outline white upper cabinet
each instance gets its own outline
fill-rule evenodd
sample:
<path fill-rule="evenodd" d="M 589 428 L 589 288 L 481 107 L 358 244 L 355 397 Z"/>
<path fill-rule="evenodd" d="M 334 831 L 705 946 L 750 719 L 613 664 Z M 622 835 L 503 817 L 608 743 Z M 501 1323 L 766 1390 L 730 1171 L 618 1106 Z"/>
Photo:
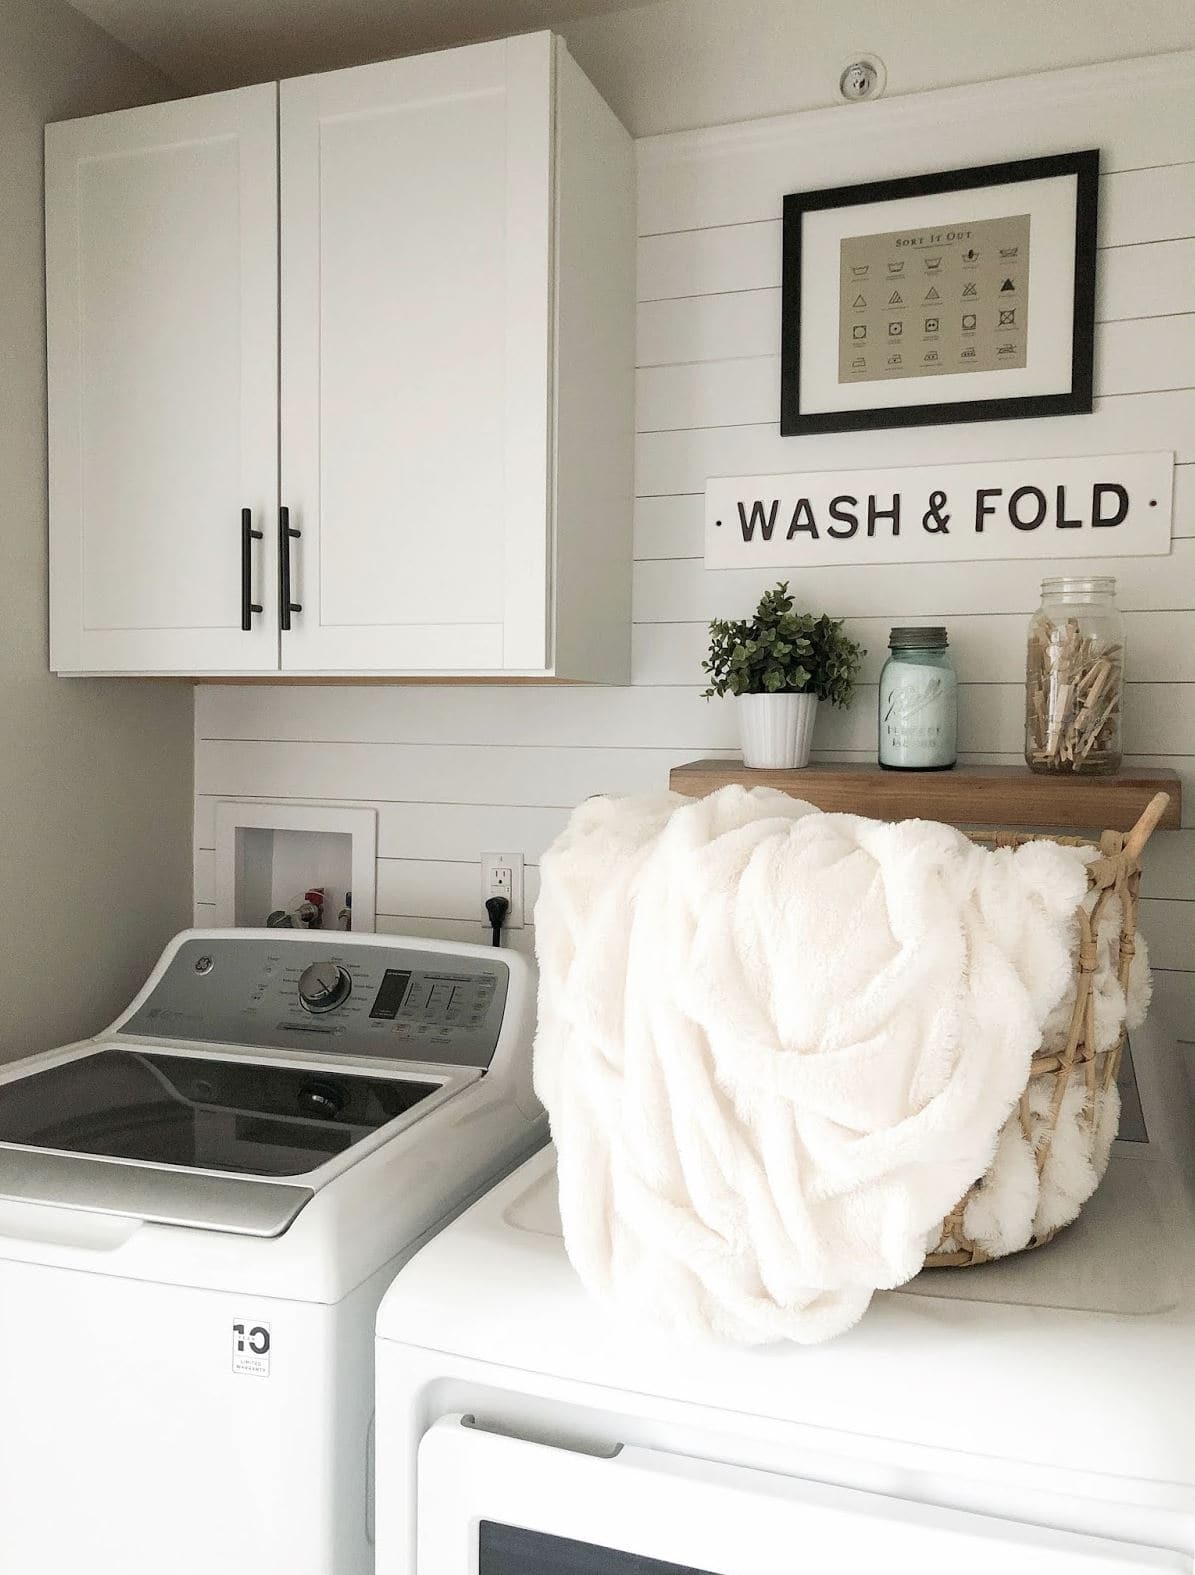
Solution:
<path fill-rule="evenodd" d="M 60 672 L 274 671 L 279 657 L 274 598 L 277 485 L 277 234 L 276 87 L 270 85 L 52 126 L 47 129 L 47 270 L 51 544 L 51 665 Z M 266 608 L 243 628 L 242 551 L 252 587 L 248 601 Z M 259 538 L 242 529 L 245 509 Z"/>
<path fill-rule="evenodd" d="M 628 679 L 633 388 L 633 180 L 630 139 L 557 40 L 542 34 L 289 81 L 268 87 L 50 128 L 48 147 L 54 601 L 53 665 L 61 671 L 554 678 L 619 683 Z M 266 609 L 242 632 L 241 508 L 252 507 L 251 600 Z"/>

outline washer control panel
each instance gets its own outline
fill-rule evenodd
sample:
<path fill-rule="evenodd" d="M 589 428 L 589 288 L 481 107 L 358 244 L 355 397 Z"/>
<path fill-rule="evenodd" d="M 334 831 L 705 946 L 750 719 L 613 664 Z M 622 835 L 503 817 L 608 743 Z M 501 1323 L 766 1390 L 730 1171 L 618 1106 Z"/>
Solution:
<path fill-rule="evenodd" d="M 127 1035 L 273 1048 L 287 1048 L 486 1068 L 494 1057 L 505 1011 L 509 972 L 499 954 L 492 959 L 423 951 L 408 943 L 389 946 L 354 944 L 348 936 L 328 935 L 326 949 L 308 940 L 269 939 L 232 933 L 226 938 L 184 941 L 148 997 L 119 1031 Z"/>

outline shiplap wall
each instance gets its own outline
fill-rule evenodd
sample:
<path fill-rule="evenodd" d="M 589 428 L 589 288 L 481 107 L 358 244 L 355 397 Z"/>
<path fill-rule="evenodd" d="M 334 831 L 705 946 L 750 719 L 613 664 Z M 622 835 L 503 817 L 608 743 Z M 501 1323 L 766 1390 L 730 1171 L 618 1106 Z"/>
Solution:
<path fill-rule="evenodd" d="M 1126 749 L 1138 764 L 1174 764 L 1184 773 L 1188 824 L 1195 828 L 1195 117 L 1195 53 L 997 82 L 639 142 L 639 294 L 634 679 L 631 689 L 201 687 L 196 706 L 196 922 L 213 915 L 213 801 L 222 795 L 376 804 L 379 810 L 379 928 L 478 940 L 479 853 L 522 848 L 531 908 L 539 854 L 584 795 L 662 787 L 672 763 L 736 749 L 733 705 L 699 698 L 707 619 L 748 613 L 774 573 L 703 569 L 701 500 L 706 476 L 1173 448 L 1178 461 L 1172 557 L 1088 562 L 1089 571 L 1116 574 L 1129 631 Z M 1096 408 L 1090 416 L 783 439 L 778 435 L 780 207 L 784 192 L 1093 146 L 1102 150 Z M 890 623 L 918 619 L 947 623 L 960 679 L 960 744 L 968 760 L 1020 759 L 1025 625 L 1042 576 L 1077 564 L 1015 563 L 825 568 L 792 576 L 801 605 L 845 616 L 869 651 L 863 685 L 849 713 L 822 711 L 815 744 L 821 757 L 872 757 L 877 679 Z M 1156 966 L 1189 1001 L 1195 998 L 1195 829 L 1159 835 L 1148 861 L 1144 922 Z M 534 944 L 530 927 L 509 937 L 520 948 Z"/>

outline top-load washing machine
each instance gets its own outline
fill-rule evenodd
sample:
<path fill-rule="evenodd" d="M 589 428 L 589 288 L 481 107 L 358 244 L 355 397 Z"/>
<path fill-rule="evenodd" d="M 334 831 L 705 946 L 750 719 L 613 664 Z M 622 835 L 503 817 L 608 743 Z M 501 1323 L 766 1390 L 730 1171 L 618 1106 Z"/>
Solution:
<path fill-rule="evenodd" d="M 748 1349 L 696 1344 L 621 1322 L 584 1293 L 564 1254 L 556 1203 L 553 1150 L 545 1148 L 406 1265 L 381 1307 L 378 1323 L 378 1575 L 783 1575 L 800 1570 L 935 1575 L 1133 1575 L 1195 1568 L 1195 1225 L 1192 1110 L 1181 1079 L 1178 1039 L 1160 1016 L 1132 1037 L 1141 1101 L 1126 1078 L 1122 1129 L 1105 1182 L 1074 1225 L 1044 1249 L 976 1268 L 928 1270 L 900 1292 L 878 1295 L 859 1327 L 823 1346 Z"/>
<path fill-rule="evenodd" d="M 400 1264 L 444 1222 L 544 1141 L 547 1127 L 529 1082 L 534 993 L 530 965 L 509 951 L 396 937 L 272 931 L 188 932 L 173 940 L 135 1003 L 105 1035 L 0 1068 L 0 1568 L 8 1575 L 355 1575 L 372 1570 L 373 1330 L 378 1301 Z"/>

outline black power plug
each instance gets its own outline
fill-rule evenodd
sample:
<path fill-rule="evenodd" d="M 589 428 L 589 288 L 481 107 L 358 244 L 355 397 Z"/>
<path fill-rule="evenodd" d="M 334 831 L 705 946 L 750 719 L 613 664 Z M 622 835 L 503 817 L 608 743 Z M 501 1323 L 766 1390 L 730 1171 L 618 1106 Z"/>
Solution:
<path fill-rule="evenodd" d="M 510 909 L 510 904 L 507 898 L 500 896 L 494 896 L 486 900 L 485 906 L 492 929 L 492 945 L 498 948 L 501 944 L 501 933 L 505 919 Z"/>

